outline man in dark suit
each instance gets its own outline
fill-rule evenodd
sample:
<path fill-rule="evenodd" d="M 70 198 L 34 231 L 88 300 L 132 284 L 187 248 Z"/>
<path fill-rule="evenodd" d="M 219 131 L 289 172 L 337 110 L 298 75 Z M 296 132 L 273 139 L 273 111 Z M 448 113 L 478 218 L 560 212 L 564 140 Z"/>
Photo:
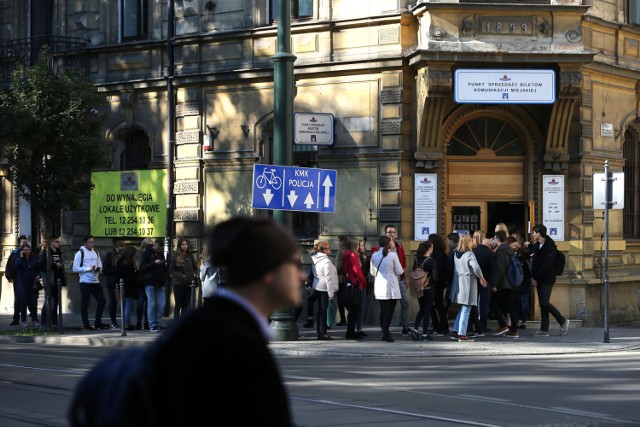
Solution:
<path fill-rule="evenodd" d="M 272 221 L 238 217 L 218 224 L 213 230 L 210 245 L 211 259 L 214 264 L 224 266 L 229 280 L 204 306 L 183 316 L 143 355 L 133 350 L 131 360 L 145 360 L 134 368 L 129 366 L 124 376 L 127 380 L 114 386 L 109 381 L 115 375 L 97 374 L 79 384 L 68 415 L 72 426 L 123 426 L 198 425 L 203 416 L 231 419 L 234 425 L 292 426 L 288 397 L 277 364 L 268 347 L 270 332 L 268 318 L 274 311 L 293 308 L 299 301 L 303 276 L 299 249 L 291 233 Z M 127 364 L 112 361 L 97 366 L 93 371 Z M 111 395 L 122 396 L 114 405 Z M 99 376 L 106 385 L 101 387 Z"/>

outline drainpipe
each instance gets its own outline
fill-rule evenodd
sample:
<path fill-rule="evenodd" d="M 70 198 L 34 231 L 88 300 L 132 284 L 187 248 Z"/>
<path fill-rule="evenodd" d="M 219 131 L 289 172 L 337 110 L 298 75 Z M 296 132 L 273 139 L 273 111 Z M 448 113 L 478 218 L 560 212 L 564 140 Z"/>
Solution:
<path fill-rule="evenodd" d="M 173 189 L 174 152 L 175 146 L 175 96 L 173 84 L 175 62 L 174 57 L 174 49 L 173 44 L 175 33 L 175 17 L 174 0 L 167 0 L 168 6 L 168 13 L 167 20 L 168 24 L 167 35 L 167 90 L 168 112 L 168 134 L 165 149 L 167 157 L 167 182 L 166 180 L 167 196 L 166 229 L 165 250 L 165 254 L 169 256 L 170 246 L 173 238 L 174 222 Z M 169 282 L 169 277 L 167 277 L 167 285 Z M 171 303 L 167 300 L 167 304 Z"/>

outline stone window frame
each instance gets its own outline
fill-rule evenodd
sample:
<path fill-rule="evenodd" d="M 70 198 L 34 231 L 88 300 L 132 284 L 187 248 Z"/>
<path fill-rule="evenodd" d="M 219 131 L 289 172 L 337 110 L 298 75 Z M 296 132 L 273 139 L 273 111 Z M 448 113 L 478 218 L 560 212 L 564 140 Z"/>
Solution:
<path fill-rule="evenodd" d="M 149 35 L 149 18 L 150 8 L 149 6 L 150 0 L 118 0 L 118 14 L 119 36 L 122 42 L 134 41 L 147 39 Z M 125 35 L 126 24 L 129 22 L 125 12 L 130 7 L 136 8 L 135 27 L 135 35 Z"/>

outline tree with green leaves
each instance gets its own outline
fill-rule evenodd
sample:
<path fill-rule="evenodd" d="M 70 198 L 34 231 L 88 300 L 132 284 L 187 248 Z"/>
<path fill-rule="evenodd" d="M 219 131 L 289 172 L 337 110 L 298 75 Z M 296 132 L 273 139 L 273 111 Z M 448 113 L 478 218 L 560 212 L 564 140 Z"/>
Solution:
<path fill-rule="evenodd" d="M 103 102 L 95 86 L 80 73 L 72 71 L 59 71 L 55 74 L 51 72 L 51 56 L 45 48 L 41 53 L 38 62 L 30 66 L 20 64 L 12 75 L 10 88 L 0 94 L 0 116 L 3 124 L 0 128 L 0 145 L 8 161 L 11 173 L 11 181 L 18 191 L 31 205 L 39 220 L 40 236 L 47 239 L 53 222 L 64 210 L 77 208 L 81 197 L 87 194 L 93 186 L 91 179 L 92 169 L 105 165 L 105 142 L 101 132 L 104 117 L 95 113 L 95 107 Z M 51 310 L 47 310 L 47 328 L 51 326 L 50 316 Z M 47 279 L 47 296 L 50 296 L 51 285 Z"/>

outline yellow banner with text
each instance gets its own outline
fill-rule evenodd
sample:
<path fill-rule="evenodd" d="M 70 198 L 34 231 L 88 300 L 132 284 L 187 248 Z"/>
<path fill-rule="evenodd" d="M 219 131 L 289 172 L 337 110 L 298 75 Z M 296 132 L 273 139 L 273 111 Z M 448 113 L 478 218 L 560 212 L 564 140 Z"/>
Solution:
<path fill-rule="evenodd" d="M 166 231 L 166 207 L 167 203 L 166 170 L 151 170 L 122 171 L 110 172 L 96 172 L 92 173 L 91 179 L 95 187 L 91 190 L 90 207 L 90 218 L 91 234 L 96 237 L 141 238 L 152 237 L 163 237 Z"/>

